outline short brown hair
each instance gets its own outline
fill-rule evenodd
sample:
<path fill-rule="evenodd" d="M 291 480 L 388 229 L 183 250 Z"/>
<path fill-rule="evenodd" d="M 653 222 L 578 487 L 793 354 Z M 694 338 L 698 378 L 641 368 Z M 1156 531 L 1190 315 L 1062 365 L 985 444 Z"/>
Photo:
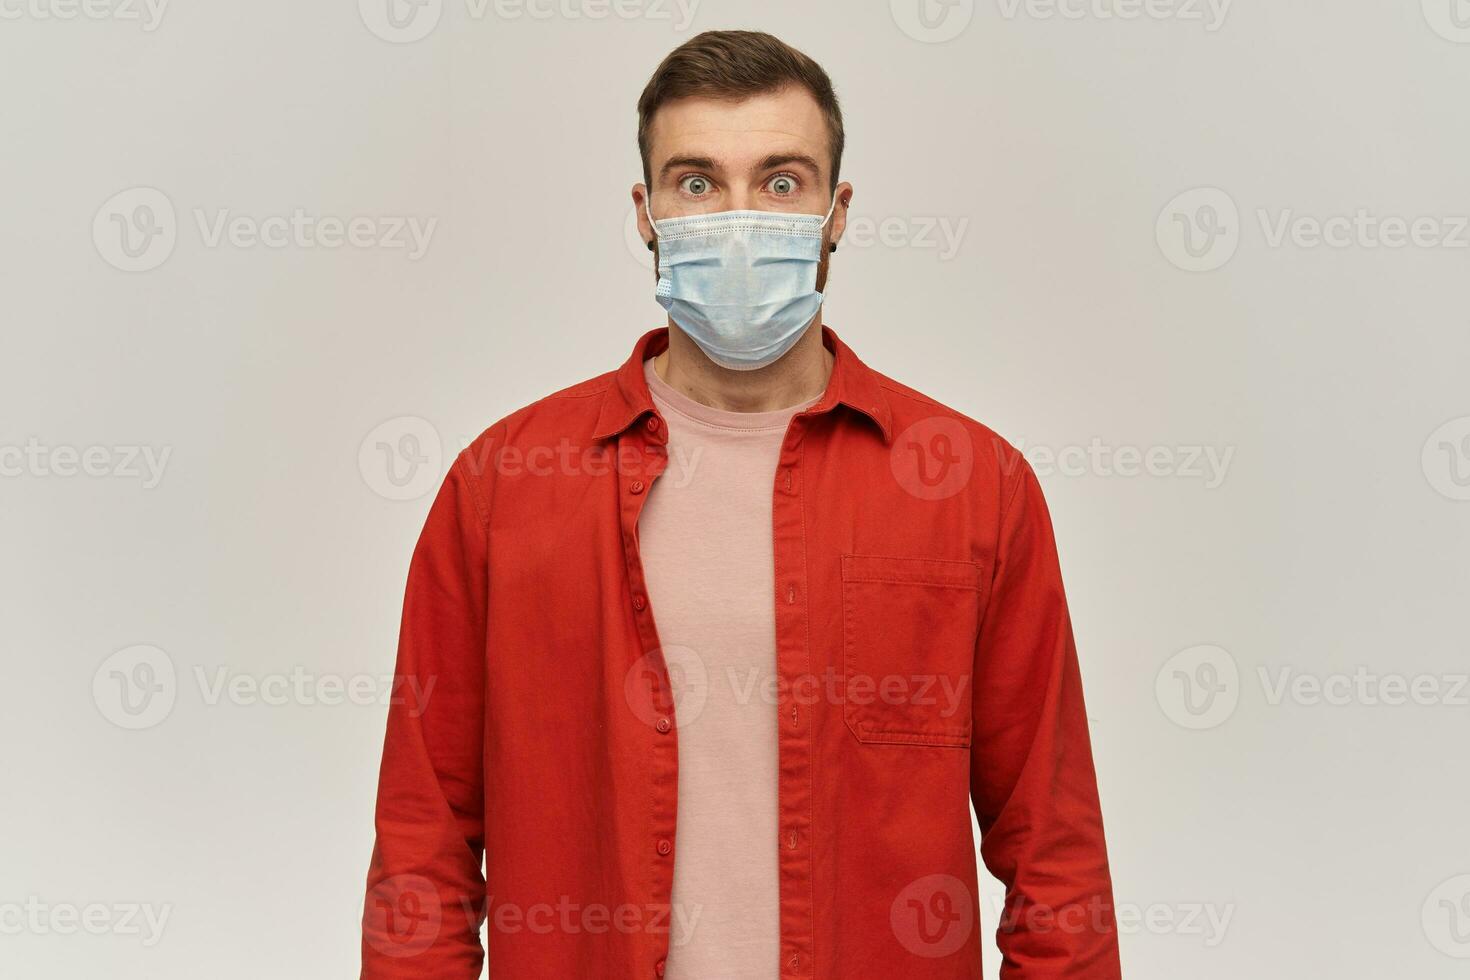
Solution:
<path fill-rule="evenodd" d="M 649 132 L 654 115 L 665 103 L 685 97 L 698 96 L 738 100 L 799 84 L 810 92 L 823 112 L 828 126 L 831 162 L 830 189 L 836 188 L 845 137 L 840 107 L 829 76 L 814 60 L 768 33 L 745 31 L 707 31 L 695 36 L 668 54 L 652 75 L 638 102 L 638 140 L 645 182 L 651 184 Z"/>

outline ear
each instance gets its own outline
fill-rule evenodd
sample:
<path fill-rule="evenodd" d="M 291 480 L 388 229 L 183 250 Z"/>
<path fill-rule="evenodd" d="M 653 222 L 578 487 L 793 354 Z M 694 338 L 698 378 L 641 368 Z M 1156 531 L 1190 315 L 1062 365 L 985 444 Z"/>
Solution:
<path fill-rule="evenodd" d="M 648 210 L 645 205 L 648 200 L 648 191 L 644 184 L 638 183 L 631 188 L 631 194 L 637 217 L 637 222 L 640 236 L 652 251 L 656 235 L 648 219 Z"/>
<path fill-rule="evenodd" d="M 847 220 L 847 213 L 854 191 L 852 184 L 848 182 L 840 182 L 834 192 L 834 197 L 836 202 L 831 219 L 831 231 L 829 239 L 833 251 L 845 232 Z"/>

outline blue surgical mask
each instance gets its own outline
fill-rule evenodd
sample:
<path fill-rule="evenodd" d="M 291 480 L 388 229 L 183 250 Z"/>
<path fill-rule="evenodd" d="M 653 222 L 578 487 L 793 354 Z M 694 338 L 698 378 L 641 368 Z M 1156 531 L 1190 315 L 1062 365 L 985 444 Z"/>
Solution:
<path fill-rule="evenodd" d="M 732 370 L 753 370 L 774 363 L 796 343 L 818 312 L 824 296 L 815 287 L 824 241 L 824 229 L 836 204 L 835 197 L 825 218 L 818 215 L 755 211 L 728 211 L 654 220 L 644 204 L 658 241 L 658 280 L 655 297 L 671 318 L 714 362 Z"/>

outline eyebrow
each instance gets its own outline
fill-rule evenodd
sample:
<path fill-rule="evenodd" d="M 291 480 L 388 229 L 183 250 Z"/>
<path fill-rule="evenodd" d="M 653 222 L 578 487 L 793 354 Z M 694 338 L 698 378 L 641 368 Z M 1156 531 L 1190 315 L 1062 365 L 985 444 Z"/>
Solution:
<path fill-rule="evenodd" d="M 672 158 L 665 163 L 660 170 L 659 175 L 661 179 L 667 176 L 669 172 L 675 169 L 685 168 L 711 171 L 719 169 L 713 159 L 708 157 L 701 157 L 686 156 Z"/>
<path fill-rule="evenodd" d="M 822 171 L 820 165 L 816 159 L 806 154 L 796 153 L 778 153 L 767 156 L 756 165 L 755 170 L 763 171 L 791 165 L 798 165 L 806 167 L 814 174 L 820 176 Z M 659 174 L 660 180 L 667 177 L 670 172 L 677 169 L 691 169 L 712 171 L 720 169 L 716 161 L 709 157 L 693 156 L 681 156 L 669 159 L 660 169 Z"/>
<path fill-rule="evenodd" d="M 764 159 L 757 165 L 757 170 L 768 170 L 794 164 L 803 166 L 811 170 L 815 174 L 820 176 L 821 168 L 817 160 L 807 154 L 793 153 L 772 154 Z"/>

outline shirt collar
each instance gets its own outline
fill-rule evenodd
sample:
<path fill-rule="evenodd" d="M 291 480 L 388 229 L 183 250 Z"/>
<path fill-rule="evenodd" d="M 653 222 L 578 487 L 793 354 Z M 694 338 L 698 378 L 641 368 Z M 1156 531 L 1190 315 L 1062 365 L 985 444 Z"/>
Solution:
<path fill-rule="evenodd" d="M 834 366 L 825 392 L 805 414 L 822 414 L 841 404 L 865 416 L 878 426 L 885 445 L 891 440 L 891 413 L 877 374 L 860 360 L 838 337 L 834 331 L 824 325 L 821 329 L 823 344 L 834 354 Z M 668 345 L 668 327 L 661 327 L 648 332 L 639 339 L 627 361 L 618 369 L 603 395 L 595 438 L 602 440 L 616 437 L 644 415 L 655 410 L 644 374 L 644 361 L 662 352 Z"/>

